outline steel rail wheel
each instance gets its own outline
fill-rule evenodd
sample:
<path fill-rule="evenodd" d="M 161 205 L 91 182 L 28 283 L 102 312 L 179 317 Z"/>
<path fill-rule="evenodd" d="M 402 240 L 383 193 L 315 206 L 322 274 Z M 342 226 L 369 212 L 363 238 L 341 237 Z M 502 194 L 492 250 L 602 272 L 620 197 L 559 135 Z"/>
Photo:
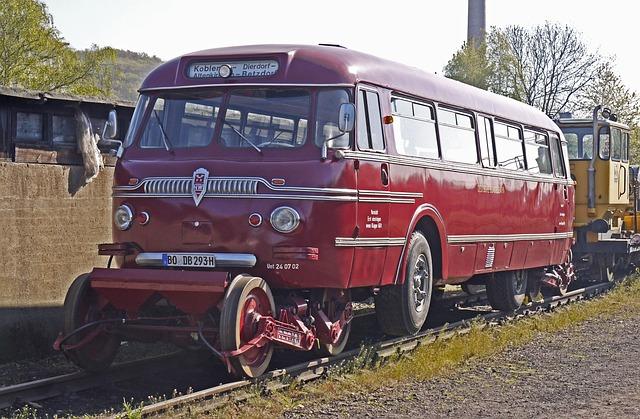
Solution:
<path fill-rule="evenodd" d="M 520 307 L 524 301 L 527 290 L 527 271 L 522 270 L 516 271 L 505 271 L 495 273 L 493 277 L 488 280 L 486 286 L 487 292 L 487 296 L 492 307 L 497 310 L 506 311 L 513 311 Z"/>
<path fill-rule="evenodd" d="M 322 309 L 332 323 L 340 319 L 346 304 L 350 302 L 350 295 L 349 290 L 333 289 L 325 289 L 323 293 L 322 302 Z M 337 342 L 333 344 L 324 343 L 320 343 L 319 349 L 322 354 L 329 356 L 334 356 L 340 354 L 344 349 L 348 341 L 351 330 L 351 321 L 342 330 L 342 332 Z"/>
<path fill-rule="evenodd" d="M 120 336 L 101 329 L 102 326 L 97 326 L 70 337 L 64 346 L 71 346 L 64 353 L 72 362 L 83 369 L 94 372 L 102 371 L 108 368 L 114 360 L 120 345 Z M 88 323 L 105 319 L 105 310 L 98 307 L 98 296 L 90 286 L 89 274 L 82 274 L 74 280 L 67 292 L 64 304 L 64 334 L 67 335 Z M 72 346 L 83 343 L 76 348 Z M 91 333 L 96 335 L 91 337 Z"/>
<path fill-rule="evenodd" d="M 267 283 L 261 278 L 242 274 L 235 277 L 227 289 L 221 315 L 220 328 L 220 343 L 223 351 L 235 351 L 259 335 L 258 324 L 261 316 L 275 316 L 275 305 L 272 293 Z M 238 356 L 229 358 L 236 374 L 253 378 L 262 375 L 268 368 L 273 352 L 273 345 L 269 341 L 261 346 L 252 348 Z"/>
<path fill-rule="evenodd" d="M 375 305 L 378 322 L 383 332 L 389 335 L 395 335 L 399 336 L 415 334 L 420 330 L 426 319 L 430 306 L 433 284 L 431 251 L 428 242 L 421 232 L 416 231 L 412 235 L 408 245 L 407 265 L 404 282 L 400 284 L 381 288 L 379 293 L 375 297 Z"/>

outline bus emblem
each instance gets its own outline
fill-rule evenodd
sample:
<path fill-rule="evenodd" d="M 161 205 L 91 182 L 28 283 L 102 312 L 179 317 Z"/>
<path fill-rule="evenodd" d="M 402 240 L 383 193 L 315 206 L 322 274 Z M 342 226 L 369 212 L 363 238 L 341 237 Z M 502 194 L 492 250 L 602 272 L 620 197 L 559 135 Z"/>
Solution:
<path fill-rule="evenodd" d="M 207 191 L 207 188 L 209 172 L 205 168 L 200 168 L 195 170 L 193 174 L 192 187 L 192 195 L 196 206 L 198 206 L 205 195 Z"/>

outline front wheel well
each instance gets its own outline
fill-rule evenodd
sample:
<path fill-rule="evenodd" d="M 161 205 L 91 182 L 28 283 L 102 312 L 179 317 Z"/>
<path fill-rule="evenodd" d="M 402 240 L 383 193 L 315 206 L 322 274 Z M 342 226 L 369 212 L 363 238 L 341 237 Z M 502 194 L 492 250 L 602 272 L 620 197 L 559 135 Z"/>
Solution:
<path fill-rule="evenodd" d="M 433 267 L 433 276 L 435 280 L 442 279 L 442 256 L 441 239 L 438 228 L 433 219 L 427 216 L 423 216 L 416 225 L 415 231 L 420 231 L 425 237 L 430 247 Z"/>

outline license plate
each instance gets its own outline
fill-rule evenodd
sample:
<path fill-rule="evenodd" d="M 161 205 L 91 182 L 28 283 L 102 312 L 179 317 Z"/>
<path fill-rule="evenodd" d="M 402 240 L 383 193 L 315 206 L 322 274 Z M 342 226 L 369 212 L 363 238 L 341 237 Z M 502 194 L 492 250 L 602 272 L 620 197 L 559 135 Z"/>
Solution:
<path fill-rule="evenodd" d="M 208 254 L 180 254 L 166 253 L 162 255 L 162 260 L 163 266 L 170 267 L 183 267 L 206 268 L 215 267 L 215 256 Z"/>

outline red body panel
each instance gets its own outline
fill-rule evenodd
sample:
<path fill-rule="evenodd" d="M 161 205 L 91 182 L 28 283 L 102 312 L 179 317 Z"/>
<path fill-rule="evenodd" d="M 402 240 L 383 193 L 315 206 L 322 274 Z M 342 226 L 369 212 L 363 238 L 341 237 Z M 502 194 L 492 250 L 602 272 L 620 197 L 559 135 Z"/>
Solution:
<path fill-rule="evenodd" d="M 384 125 L 386 151 L 382 153 L 358 151 L 352 139 L 351 150 L 330 151 L 328 160 L 320 160 L 320 149 L 310 140 L 292 157 L 288 150 L 266 149 L 262 155 L 249 149 L 229 150 L 215 144 L 196 150 L 177 150 L 170 154 L 163 149 L 143 150 L 135 145 L 127 149 L 116 167 L 114 209 L 123 203 L 151 215 L 148 225 L 135 224 L 126 231 L 114 231 L 114 242 L 134 242 L 145 252 L 223 252 L 255 254 L 257 261 L 256 267 L 242 270 L 265 279 L 274 288 L 337 288 L 374 287 L 403 281 L 407 239 L 424 216 L 433 220 L 440 238 L 430 243 L 440 249 L 443 281 L 457 283 L 479 273 L 545 266 L 562 262 L 570 246 L 573 214 L 573 181 L 546 176 L 532 176 L 523 172 L 399 156 L 394 145 L 392 125 Z M 357 87 L 359 82 L 392 87 L 394 92 L 402 92 L 473 111 L 481 111 L 553 132 L 560 130 L 543 114 L 523 104 L 361 53 L 330 47 L 260 46 L 203 51 L 168 62 L 150 74 L 140 90 L 152 94 L 157 89 L 201 86 L 204 81 L 185 78 L 187 65 L 197 59 L 273 58 L 279 61 L 280 71 L 272 77 L 239 80 L 217 79 L 207 85 L 226 86 L 241 84 L 336 85 Z M 257 192 L 249 196 L 206 196 L 197 207 L 191 196 L 153 196 L 133 190 L 124 191 L 131 179 L 190 177 L 197 168 L 206 168 L 212 177 L 259 179 Z M 268 222 L 272 209 L 285 205 L 296 209 L 302 217 L 301 226 L 291 234 L 277 233 Z M 390 115 L 391 89 L 379 87 L 382 115 Z M 126 257 L 120 274 L 124 278 L 137 267 L 133 257 Z M 259 213 L 265 221 L 258 227 L 249 226 L 248 218 L 251 213 Z M 363 246 L 367 240 L 389 240 L 388 245 Z M 383 166 L 390 174 L 387 186 L 380 181 Z M 184 272 L 185 281 L 196 281 L 193 272 Z M 277 186 L 271 179 L 284 179 L 285 186 Z M 568 199 L 564 199 L 563 188 L 568 188 Z"/>

